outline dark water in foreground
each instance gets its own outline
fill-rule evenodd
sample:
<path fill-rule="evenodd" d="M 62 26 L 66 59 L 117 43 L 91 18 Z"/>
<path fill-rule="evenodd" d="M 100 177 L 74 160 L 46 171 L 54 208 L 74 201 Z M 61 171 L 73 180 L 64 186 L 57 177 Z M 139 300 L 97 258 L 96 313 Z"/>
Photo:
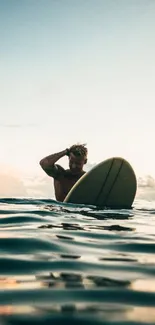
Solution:
<path fill-rule="evenodd" d="M 155 324 L 155 202 L 135 201 L 133 210 L 98 210 L 93 207 L 88 207 L 63 204 L 59 205 L 54 201 L 47 200 L 0 199 L 0 324 L 70 324 L 113 324 Z"/>

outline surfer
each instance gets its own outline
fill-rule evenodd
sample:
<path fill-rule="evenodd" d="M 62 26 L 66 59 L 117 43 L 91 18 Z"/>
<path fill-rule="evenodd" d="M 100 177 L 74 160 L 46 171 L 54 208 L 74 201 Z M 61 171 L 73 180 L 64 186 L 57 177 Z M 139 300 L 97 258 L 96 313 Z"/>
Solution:
<path fill-rule="evenodd" d="M 87 162 L 87 157 L 88 151 L 85 145 L 86 144 L 79 145 L 81 144 L 74 144 L 76 145 L 72 145 L 69 149 L 66 149 L 62 151 L 48 156 L 44 158 L 40 161 L 40 165 L 45 172 L 48 176 L 53 177 L 54 181 L 54 185 L 55 193 L 56 200 L 63 202 L 63 201 L 70 190 L 73 186 L 78 180 L 85 172 L 83 169 L 84 164 L 88 163 Z M 55 163 L 61 158 L 65 156 L 68 156 L 69 160 L 69 169 L 66 170 L 61 166 Z"/>

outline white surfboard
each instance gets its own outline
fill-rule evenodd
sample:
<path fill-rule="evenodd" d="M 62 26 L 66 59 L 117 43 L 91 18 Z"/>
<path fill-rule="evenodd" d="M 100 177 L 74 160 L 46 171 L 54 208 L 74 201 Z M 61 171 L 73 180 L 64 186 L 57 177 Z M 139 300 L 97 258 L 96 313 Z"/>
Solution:
<path fill-rule="evenodd" d="M 69 192 L 64 201 L 70 203 L 91 205 L 114 208 L 131 208 L 133 202 L 136 194 L 137 186 L 137 182 L 135 174 L 133 169 L 129 163 L 125 159 L 118 157 L 113 157 L 102 162 L 97 165 L 79 179 Z"/>

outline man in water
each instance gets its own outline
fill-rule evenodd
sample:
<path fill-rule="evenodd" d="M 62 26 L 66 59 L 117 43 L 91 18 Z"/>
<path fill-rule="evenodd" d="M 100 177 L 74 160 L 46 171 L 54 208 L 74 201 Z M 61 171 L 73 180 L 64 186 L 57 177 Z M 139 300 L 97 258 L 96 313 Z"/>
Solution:
<path fill-rule="evenodd" d="M 87 157 L 88 151 L 85 145 L 81 145 L 77 144 L 72 146 L 68 149 L 66 149 L 58 153 L 53 154 L 48 156 L 44 158 L 40 161 L 40 165 L 44 171 L 45 171 L 48 176 L 53 177 L 54 181 L 54 186 L 56 199 L 59 201 L 63 202 L 63 201 L 70 190 L 80 177 L 85 174 L 85 170 L 84 172 L 83 167 L 87 162 Z M 63 167 L 55 163 L 61 158 L 65 156 L 68 156 L 69 160 L 69 169 L 65 170 Z"/>

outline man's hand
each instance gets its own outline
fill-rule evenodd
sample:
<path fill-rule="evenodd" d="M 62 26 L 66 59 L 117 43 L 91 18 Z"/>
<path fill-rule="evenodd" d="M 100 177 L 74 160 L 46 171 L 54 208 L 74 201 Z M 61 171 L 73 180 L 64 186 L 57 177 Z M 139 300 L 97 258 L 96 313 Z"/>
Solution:
<path fill-rule="evenodd" d="M 64 150 L 66 151 L 65 155 L 69 156 L 70 154 L 70 148 L 69 150 L 68 148 Z"/>

